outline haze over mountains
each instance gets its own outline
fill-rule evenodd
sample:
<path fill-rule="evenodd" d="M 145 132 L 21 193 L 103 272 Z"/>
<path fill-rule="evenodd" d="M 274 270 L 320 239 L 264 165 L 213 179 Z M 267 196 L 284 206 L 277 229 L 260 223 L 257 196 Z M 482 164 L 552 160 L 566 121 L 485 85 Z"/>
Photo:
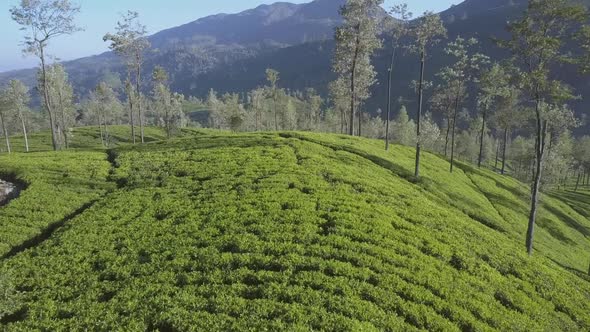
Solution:
<path fill-rule="evenodd" d="M 146 59 L 146 75 L 156 65 L 163 66 L 170 74 L 173 89 L 186 95 L 202 97 L 212 88 L 220 92 L 242 92 L 265 84 L 265 68 L 272 67 L 281 73 L 281 86 L 293 90 L 314 87 L 323 94 L 327 94 L 327 83 L 332 80 L 331 61 L 334 44 L 332 39 L 334 28 L 342 21 L 337 11 L 346 0 L 318 0 L 305 4 L 294 4 L 283 2 L 262 6 L 236 14 L 223 14 L 206 17 L 178 27 L 158 32 L 149 38 L 153 46 Z M 449 31 L 449 40 L 459 36 L 476 37 L 482 42 L 480 51 L 498 60 L 507 54 L 495 46 L 491 37 L 506 37 L 505 27 L 507 21 L 520 15 L 526 6 L 526 0 L 468 0 L 441 13 Z M 123 77 L 125 71 L 120 59 L 111 53 L 107 53 L 64 63 L 79 96 L 83 96 L 101 80 L 116 82 Z M 396 65 L 393 85 L 394 95 L 402 95 L 406 106 L 411 107 L 415 98 L 408 84 L 418 73 L 418 62 L 412 54 L 404 54 Z M 574 86 L 579 95 L 590 95 L 589 79 L 566 69 L 562 73 L 567 82 Z M 35 80 L 35 69 L 0 73 L 0 84 L 12 78 L 19 78 L 32 86 Z M 366 105 L 366 111 L 374 113 L 378 108 L 382 108 L 386 89 L 384 83 L 373 88 L 373 96 Z M 384 82 L 389 54 L 389 49 L 385 48 L 376 54 L 374 61 L 380 83 Z M 431 78 L 445 64 L 446 58 L 442 53 L 443 47 L 439 47 L 427 69 L 427 76 Z M 575 106 L 590 105 L 586 100 L 579 100 Z M 383 10 L 375 15 L 384 19 L 388 14 Z"/>

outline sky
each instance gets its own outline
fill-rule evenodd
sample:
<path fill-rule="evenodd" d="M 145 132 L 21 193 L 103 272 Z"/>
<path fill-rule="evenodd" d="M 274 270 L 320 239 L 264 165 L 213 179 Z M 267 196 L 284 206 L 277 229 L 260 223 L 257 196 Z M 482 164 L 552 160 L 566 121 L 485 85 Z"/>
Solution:
<path fill-rule="evenodd" d="M 140 19 L 147 27 L 150 34 L 169 28 L 188 23 L 205 16 L 222 13 L 235 13 L 261 5 L 274 3 L 279 0 L 104 0 L 73 0 L 81 5 L 81 12 L 78 17 L 77 24 L 86 30 L 71 36 L 61 36 L 53 42 L 48 52 L 60 60 L 70 60 L 91 55 L 99 54 L 108 50 L 108 45 L 101 40 L 105 33 L 113 31 L 120 14 L 130 10 L 140 11 Z M 0 51 L 0 72 L 17 69 L 33 67 L 39 62 L 31 56 L 23 57 L 21 44 L 24 34 L 10 16 L 9 9 L 18 4 L 21 0 L 0 0 L 0 45 L 4 45 Z M 412 12 L 421 13 L 426 10 L 441 11 L 462 0 L 406 0 Z M 389 8 L 396 3 L 404 0 L 385 0 L 384 7 Z M 312 0 L 282 0 L 294 3 L 304 3 Z"/>

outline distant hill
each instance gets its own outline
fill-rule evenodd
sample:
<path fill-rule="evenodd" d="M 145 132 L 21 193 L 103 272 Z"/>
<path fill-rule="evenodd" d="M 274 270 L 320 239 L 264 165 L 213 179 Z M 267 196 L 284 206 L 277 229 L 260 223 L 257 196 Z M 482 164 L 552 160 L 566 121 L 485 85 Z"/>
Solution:
<path fill-rule="evenodd" d="M 195 79 L 201 74 L 223 67 L 240 60 L 252 58 L 283 48 L 332 38 L 334 29 L 341 21 L 338 10 L 346 0 L 317 0 L 306 4 L 293 4 L 282 2 L 269 5 L 264 5 L 236 14 L 222 14 L 206 17 L 184 25 L 159 32 L 149 37 L 152 47 L 146 58 L 146 71 L 150 72 L 154 65 L 164 66 L 171 74 L 172 80 L 186 82 Z M 125 74 L 121 60 L 111 52 L 106 53 L 64 63 L 78 93 L 83 95 L 105 77 L 112 78 L 112 73 Z M 18 78 L 33 86 L 35 79 L 35 68 L 8 72 L 0 74 L 0 84 L 12 78 Z M 188 84 L 183 91 L 190 91 L 192 84 Z M 381 15 L 386 16 L 384 10 Z"/>
<path fill-rule="evenodd" d="M 188 95 L 203 97 L 210 88 L 223 92 L 243 92 L 265 84 L 264 70 L 270 66 L 281 72 L 281 86 L 299 90 L 312 86 L 322 93 L 327 94 L 327 83 L 334 78 L 330 65 L 334 47 L 332 30 L 342 21 L 337 11 L 346 0 L 317 0 L 306 4 L 276 3 L 272 5 L 265 5 L 236 14 L 222 14 L 208 17 L 174 28 L 162 31 L 150 37 L 153 47 L 146 61 L 146 75 L 156 65 L 164 66 L 171 74 L 173 89 Z M 527 0 L 467 0 L 440 13 L 449 31 L 449 40 L 459 36 L 476 37 L 481 41 L 480 51 L 489 55 L 496 60 L 504 59 L 508 54 L 493 43 L 492 37 L 508 38 L 505 28 L 507 22 L 520 16 L 526 6 Z M 124 69 L 119 59 L 110 52 L 100 55 L 64 63 L 79 95 L 84 95 L 102 79 L 114 80 L 123 75 Z M 408 83 L 417 78 L 419 64 L 414 55 L 405 54 L 398 58 L 393 85 L 394 95 L 402 97 L 405 105 L 412 109 L 415 105 L 415 97 Z M 559 73 L 581 96 L 590 95 L 590 81 L 588 77 L 582 77 L 567 67 Z M 426 75 L 431 81 L 436 72 L 451 60 L 443 53 L 443 47 L 437 47 L 428 62 Z M 387 87 L 383 84 L 373 87 L 373 97 L 365 104 L 366 111 L 373 113 L 379 108 L 384 108 Z M 386 82 L 386 70 L 390 51 L 386 48 L 377 52 L 374 61 L 380 82 Z M 15 76 L 33 85 L 35 76 L 34 69 L 0 74 L 0 83 Z M 590 100 L 583 99 L 572 103 L 577 110 L 590 108 Z M 387 15 L 384 10 L 376 14 L 383 18 Z M 384 45 L 389 45 L 386 36 Z M 582 131 L 590 129 L 588 124 Z"/>

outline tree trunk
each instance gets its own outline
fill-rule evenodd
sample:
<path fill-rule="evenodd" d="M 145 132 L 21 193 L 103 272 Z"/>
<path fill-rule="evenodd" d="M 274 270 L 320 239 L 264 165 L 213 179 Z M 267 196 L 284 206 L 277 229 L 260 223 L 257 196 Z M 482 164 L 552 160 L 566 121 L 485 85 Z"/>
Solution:
<path fill-rule="evenodd" d="M 131 74 L 132 73 L 128 72 L 128 81 L 127 85 L 129 113 L 130 119 L 131 132 L 132 140 L 133 144 L 136 144 L 135 125 L 134 118 L 133 95 L 131 79 Z"/>
<path fill-rule="evenodd" d="M 503 147 L 502 158 L 502 167 L 501 174 L 503 175 L 505 174 L 506 160 L 507 145 L 508 137 L 508 128 L 505 128 L 504 135 Z"/>
<path fill-rule="evenodd" d="M 451 125 L 451 116 L 447 117 L 447 127 L 445 139 L 445 147 L 444 154 L 446 158 L 448 155 L 448 147 Z"/>
<path fill-rule="evenodd" d="M 418 92 L 418 101 L 417 124 L 416 151 L 415 166 L 415 177 L 419 179 L 420 173 L 420 168 L 421 146 L 421 119 L 422 115 L 423 93 L 423 86 L 425 66 L 425 51 L 422 49 L 421 56 L 420 76 Z"/>
<path fill-rule="evenodd" d="M 494 171 L 496 171 L 498 170 L 499 156 L 500 144 L 498 139 L 496 137 L 496 147 L 495 158 Z"/>
<path fill-rule="evenodd" d="M 359 53 L 360 37 L 357 32 L 355 44 L 355 50 L 352 62 L 350 93 L 351 91 L 350 100 L 350 123 L 349 134 L 354 137 L 354 126 L 355 112 L 356 90 L 356 71 Z M 360 29 L 360 27 L 357 27 L 357 31 Z"/>
<path fill-rule="evenodd" d="M 358 136 L 360 137 L 362 134 L 361 130 L 362 128 L 363 113 L 361 108 L 360 107 L 357 113 L 358 113 Z"/>
<path fill-rule="evenodd" d="M 540 99 L 537 95 L 536 112 L 536 135 L 537 135 L 535 151 L 536 157 L 535 163 L 534 178 L 531 201 L 531 207 L 526 238 L 526 246 L 528 255 L 532 255 L 533 251 L 534 230 L 538 206 L 539 196 L 542 174 L 543 163 L 547 126 L 547 121 L 543 122 L 540 107 Z"/>
<path fill-rule="evenodd" d="M 66 125 L 66 118 L 65 114 L 64 105 L 63 94 L 61 90 L 58 90 L 59 105 L 60 107 L 59 113 L 61 125 L 61 135 L 62 135 L 66 150 L 69 148 L 69 144 L 67 132 L 68 129 Z"/>
<path fill-rule="evenodd" d="M 310 107 L 309 116 L 308 121 L 307 128 L 309 131 L 313 131 L 316 123 L 315 122 L 315 111 L 313 107 Z"/>
<path fill-rule="evenodd" d="M 19 118 L 21 122 L 22 129 L 25 143 L 25 148 L 26 152 L 29 152 L 28 136 L 25 122 L 24 117 L 21 110 L 19 110 L 18 115 L 19 113 Z"/>
<path fill-rule="evenodd" d="M 345 117 L 344 110 L 345 109 L 341 108 L 340 113 L 340 130 L 341 128 L 340 132 L 341 134 L 345 134 Z"/>
<path fill-rule="evenodd" d="M 460 99 L 459 92 L 460 90 L 458 86 L 458 88 L 457 93 L 455 101 L 455 105 L 453 118 L 452 131 L 451 153 L 450 168 L 450 172 L 452 173 L 454 169 L 455 146 L 456 129 L 456 125 L 458 113 L 459 103 L 459 97 Z"/>
<path fill-rule="evenodd" d="M 41 76 L 42 83 L 44 103 L 49 116 L 49 120 L 51 129 L 52 139 L 52 144 L 54 151 L 59 150 L 59 145 L 57 141 L 52 107 L 51 103 L 48 88 L 49 90 L 46 69 L 45 59 L 44 54 L 44 48 L 41 44 L 39 48 L 40 52 L 39 56 L 41 61 L 41 70 L 42 78 Z"/>
<path fill-rule="evenodd" d="M 484 140 L 486 124 L 487 109 L 487 105 L 482 106 L 484 107 L 482 118 L 482 125 L 480 137 L 480 148 L 478 162 L 478 168 L 481 168 L 481 166 L 483 159 Z"/>
<path fill-rule="evenodd" d="M 259 118 L 260 114 L 259 111 L 259 107 L 257 104 L 255 107 L 255 131 L 258 132 L 259 130 Z"/>
<path fill-rule="evenodd" d="M 138 60 L 136 76 L 136 87 L 137 99 L 138 114 L 139 116 L 140 134 L 141 144 L 145 143 L 144 138 L 144 123 L 142 107 L 141 88 L 141 56 L 136 59 Z"/>
<path fill-rule="evenodd" d="M 6 123 L 4 117 L 4 113 L 0 111 L 0 121 L 2 126 L 2 130 L 4 135 L 7 149 L 7 151 L 10 155 L 11 152 L 11 149 L 9 135 L 7 129 Z"/>
<path fill-rule="evenodd" d="M 581 179 L 581 170 L 578 170 L 578 174 L 576 183 L 574 191 L 577 192 L 579 188 L 579 184 Z"/>
<path fill-rule="evenodd" d="M 106 147 L 109 147 L 110 145 L 110 137 L 109 132 L 108 125 L 105 118 L 104 125 L 105 139 Z"/>
<path fill-rule="evenodd" d="M 277 100 L 276 95 L 277 93 L 274 89 L 273 91 L 273 105 L 274 117 L 275 131 L 277 131 L 279 130 L 278 125 L 278 119 L 277 110 L 276 103 L 277 105 L 276 98 Z"/>
<path fill-rule="evenodd" d="M 171 127 L 170 112 L 168 108 L 169 107 L 166 107 L 165 112 L 165 121 L 167 136 L 167 138 L 170 138 L 171 136 Z"/>
<path fill-rule="evenodd" d="M 386 151 L 389 151 L 390 136 L 389 129 L 390 131 L 391 111 L 391 88 L 394 62 L 395 62 L 396 47 L 394 47 L 392 53 L 390 66 L 388 72 L 388 91 L 387 96 L 388 94 L 387 104 L 386 127 L 385 143 L 385 147 Z"/>
<path fill-rule="evenodd" d="M 102 122 L 101 117 L 99 112 L 98 117 L 98 123 L 100 135 L 101 140 L 101 144 L 104 146 L 106 146 L 104 136 Z"/>

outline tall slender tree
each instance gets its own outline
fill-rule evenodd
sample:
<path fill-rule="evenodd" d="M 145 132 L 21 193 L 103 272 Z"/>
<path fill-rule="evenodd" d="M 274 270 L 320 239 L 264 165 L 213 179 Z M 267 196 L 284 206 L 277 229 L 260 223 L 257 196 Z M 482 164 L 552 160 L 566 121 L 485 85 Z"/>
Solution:
<path fill-rule="evenodd" d="M 272 100 L 273 104 L 273 108 L 274 120 L 275 131 L 279 131 L 278 112 L 277 108 L 278 90 L 279 72 L 270 68 L 266 70 L 266 77 L 269 84 L 269 96 Z"/>
<path fill-rule="evenodd" d="M 432 96 L 430 100 L 430 105 L 432 110 L 442 114 L 446 126 L 445 135 L 444 154 L 446 158 L 448 155 L 448 148 L 450 137 L 451 128 L 453 116 L 453 107 L 455 103 L 455 94 L 452 89 L 449 88 L 447 84 L 443 83 L 436 87 Z"/>
<path fill-rule="evenodd" d="M 138 111 L 141 143 L 144 143 L 144 117 L 142 105 L 142 95 L 141 91 L 142 83 L 142 68 L 144 60 L 144 52 L 151 46 L 146 37 L 147 33 L 146 26 L 140 23 L 139 18 L 139 13 L 134 11 L 128 11 L 117 24 L 115 34 L 108 33 L 102 38 L 106 42 L 110 42 L 110 49 L 126 59 L 128 69 L 127 88 L 127 92 L 129 100 L 131 128 L 134 143 L 135 143 L 134 122 L 134 104 Z M 133 90 L 132 75 L 135 75 L 135 85 Z"/>
<path fill-rule="evenodd" d="M 254 112 L 254 131 L 259 131 L 262 125 L 262 115 L 263 107 L 264 93 L 264 89 L 258 88 L 249 93 L 250 106 L 252 111 Z"/>
<path fill-rule="evenodd" d="M 55 112 L 54 122 L 56 127 L 58 145 L 66 149 L 69 149 L 70 128 L 74 125 L 75 112 L 73 87 L 69 82 L 67 73 L 61 64 L 55 64 L 47 67 L 46 75 L 48 84 L 47 87 L 48 91 L 43 93 L 48 95 Z M 42 89 L 45 85 L 41 85 Z"/>
<path fill-rule="evenodd" d="M 306 91 L 306 101 L 309 114 L 307 120 L 307 124 L 303 126 L 309 130 L 313 130 L 318 129 L 320 125 L 321 115 L 321 109 L 323 102 L 322 98 L 316 92 L 312 87 Z"/>
<path fill-rule="evenodd" d="M 172 93 L 170 89 L 168 81 L 169 79 L 168 73 L 161 66 L 156 66 L 152 74 L 153 86 L 153 103 L 157 114 L 156 116 L 158 124 L 164 127 L 168 138 L 172 137 L 172 136 L 177 129 L 183 125 L 182 122 L 184 119 L 182 111 L 182 104 L 184 101 L 184 96 L 179 94 Z"/>
<path fill-rule="evenodd" d="M 502 164 L 500 172 L 503 176 L 506 173 L 508 142 L 510 138 L 510 134 L 512 130 L 517 124 L 522 122 L 523 112 L 519 111 L 520 98 L 521 94 L 520 90 L 512 84 L 507 86 L 508 90 L 507 94 L 500 97 L 495 114 L 495 121 L 498 127 L 503 133 L 502 144 Z"/>
<path fill-rule="evenodd" d="M 419 178 L 420 174 L 421 139 L 421 124 L 423 101 L 424 84 L 425 66 L 428 53 L 431 47 L 435 45 L 444 37 L 446 37 L 447 31 L 439 15 L 429 12 L 425 12 L 416 25 L 411 30 L 411 34 L 414 38 L 415 42 L 410 49 L 413 53 L 419 54 L 420 64 L 420 74 L 417 88 L 418 92 L 418 106 L 416 124 L 417 135 L 416 140 L 415 177 Z"/>
<path fill-rule="evenodd" d="M 455 93 L 455 99 L 451 127 L 451 149 L 450 172 L 453 172 L 454 168 L 456 141 L 457 120 L 461 106 L 461 102 L 465 97 L 466 89 L 469 83 L 473 81 L 476 77 L 483 64 L 487 63 L 489 59 L 488 57 L 479 53 L 474 53 L 471 49 L 478 45 L 478 41 L 473 38 L 469 39 L 465 39 L 459 36 L 455 41 L 449 43 L 445 50 L 446 53 L 454 57 L 455 61 L 453 64 L 442 69 L 439 76 L 446 81 Z"/>
<path fill-rule="evenodd" d="M 27 87 L 19 80 L 11 80 L 3 92 L 2 96 L 4 101 L 4 104 L 8 110 L 12 112 L 13 117 L 18 121 L 21 128 L 25 146 L 25 151 L 29 153 L 29 148 L 27 124 L 30 111 L 27 106 L 30 100 L 29 91 Z"/>
<path fill-rule="evenodd" d="M 585 7 L 566 0 L 530 0 L 526 12 L 522 18 L 508 25 L 508 30 L 512 37 L 508 40 L 500 40 L 499 44 L 512 52 L 514 61 L 522 70 L 520 74 L 520 84 L 534 111 L 535 145 L 534 179 L 532 187 L 531 204 L 526 240 L 526 250 L 530 256 L 533 252 L 534 233 L 538 207 L 544 157 L 546 150 L 548 121 L 545 104 L 557 104 L 573 97 L 571 91 L 556 78 L 555 71 L 556 65 L 571 61 L 572 38 L 588 18 Z"/>
<path fill-rule="evenodd" d="M 345 134 L 347 129 L 349 125 L 347 120 L 349 119 L 348 114 L 350 104 L 349 103 L 348 88 L 351 84 L 348 84 L 348 78 L 342 76 L 333 81 L 329 84 L 329 88 L 330 96 L 333 106 L 339 114 L 340 122 L 340 134 Z"/>
<path fill-rule="evenodd" d="M 8 154 L 12 153 L 11 149 L 10 136 L 8 131 L 8 127 L 7 120 L 8 122 L 9 105 L 6 98 L 4 94 L 0 95 L 0 127 L 5 140 L 5 143 Z"/>
<path fill-rule="evenodd" d="M 20 29 L 28 31 L 24 41 L 23 53 L 34 55 L 38 57 L 40 61 L 40 90 L 45 109 L 48 112 L 51 132 L 53 149 L 56 150 L 60 149 L 58 138 L 59 133 L 55 125 L 56 121 L 56 116 L 49 94 L 47 68 L 47 56 L 46 52 L 50 41 L 62 35 L 70 35 L 81 30 L 74 22 L 76 15 L 80 12 L 80 7 L 69 0 L 21 0 L 19 5 L 9 9 L 13 20 L 23 27 Z"/>
<path fill-rule="evenodd" d="M 356 108 L 369 97 L 369 89 L 375 82 L 376 73 L 371 63 L 371 57 L 374 51 L 382 46 L 377 36 L 377 24 L 374 14 L 378 6 L 382 4 L 384 0 L 348 0 L 346 4 L 341 8 L 340 13 L 344 20 L 343 24 L 337 28 L 335 33 L 336 47 L 333 62 L 333 71 L 338 75 L 341 82 L 348 81 L 349 114 L 350 118 L 349 128 L 349 134 L 354 136 L 354 125 L 357 114 Z M 361 127 L 361 117 L 359 113 L 359 132 Z"/>
<path fill-rule="evenodd" d="M 481 167 L 484 155 L 484 145 L 485 135 L 487 128 L 488 121 L 494 106 L 497 106 L 500 98 L 508 96 L 510 92 L 508 73 L 505 72 L 503 67 L 499 64 L 495 64 L 489 69 L 484 72 L 479 83 L 480 91 L 478 98 L 478 102 L 481 113 L 482 121 L 482 125 L 480 133 L 480 146 L 478 160 L 478 167 Z"/>
<path fill-rule="evenodd" d="M 96 87 L 92 94 L 91 93 L 90 105 L 100 129 L 101 137 L 104 146 L 109 147 L 111 140 L 109 125 L 117 119 L 122 111 L 123 107 L 112 87 L 105 82 L 100 82 Z"/>
<path fill-rule="evenodd" d="M 153 89 L 152 95 L 154 104 L 154 108 L 156 112 L 156 123 L 163 126 L 165 128 L 168 138 L 171 138 L 172 128 L 172 123 L 171 118 L 172 114 L 171 105 L 172 100 L 171 98 L 172 94 L 168 84 L 168 74 L 161 66 L 157 66 L 152 73 Z"/>
<path fill-rule="evenodd" d="M 408 35 L 409 31 L 409 24 L 413 14 L 408 9 L 407 3 L 393 6 L 389 13 L 395 17 L 395 19 L 390 21 L 391 23 L 390 31 L 391 45 L 391 54 L 390 63 L 388 69 L 387 106 L 386 117 L 385 146 L 386 151 L 389 151 L 390 135 L 391 109 L 392 105 L 392 93 L 391 88 L 394 68 L 397 52 L 398 54 L 400 48 L 402 39 Z"/>

